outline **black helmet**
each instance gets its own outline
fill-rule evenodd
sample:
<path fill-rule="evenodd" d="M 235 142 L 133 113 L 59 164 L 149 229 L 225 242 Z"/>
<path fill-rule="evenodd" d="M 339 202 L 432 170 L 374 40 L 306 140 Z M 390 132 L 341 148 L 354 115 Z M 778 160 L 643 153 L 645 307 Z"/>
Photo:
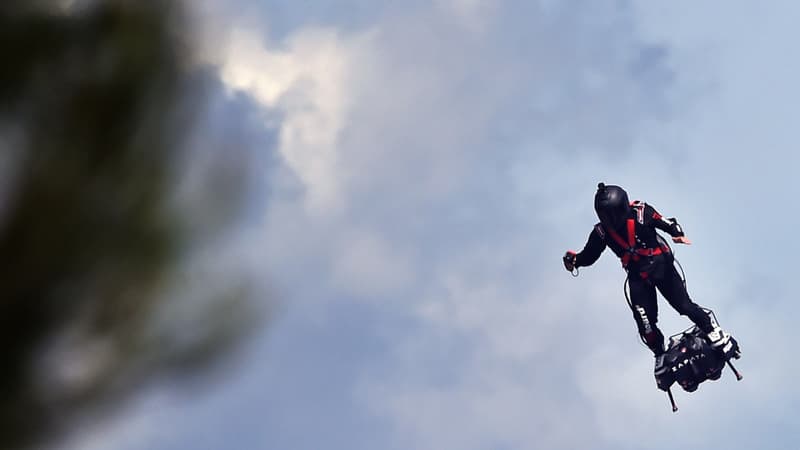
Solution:
<path fill-rule="evenodd" d="M 628 197 L 626 191 L 618 186 L 599 183 L 597 192 L 595 196 L 594 203 L 595 210 L 601 222 L 607 227 L 614 229 L 619 228 L 622 223 L 628 218 L 630 207 Z"/>

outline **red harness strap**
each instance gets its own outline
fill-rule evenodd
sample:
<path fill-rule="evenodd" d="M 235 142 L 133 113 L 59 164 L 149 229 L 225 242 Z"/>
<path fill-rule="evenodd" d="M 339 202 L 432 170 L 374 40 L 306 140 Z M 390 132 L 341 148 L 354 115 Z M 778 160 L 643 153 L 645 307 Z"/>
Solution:
<path fill-rule="evenodd" d="M 628 240 L 627 242 L 612 229 L 607 230 L 611 236 L 626 252 L 621 258 L 623 267 L 627 267 L 630 260 L 638 261 L 641 256 L 655 256 L 664 253 L 669 250 L 662 247 L 658 247 L 654 249 L 641 248 L 637 249 L 635 247 L 635 219 L 628 219 L 627 224 Z"/>

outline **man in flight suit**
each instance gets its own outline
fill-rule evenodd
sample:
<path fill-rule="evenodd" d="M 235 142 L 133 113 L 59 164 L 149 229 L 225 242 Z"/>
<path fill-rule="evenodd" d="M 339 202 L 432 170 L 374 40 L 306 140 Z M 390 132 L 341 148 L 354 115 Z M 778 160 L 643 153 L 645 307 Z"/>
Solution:
<path fill-rule="evenodd" d="M 583 250 L 577 253 L 568 250 L 563 260 L 566 269 L 571 272 L 578 267 L 591 266 L 608 246 L 621 260 L 628 276 L 631 305 L 640 336 L 656 357 L 656 374 L 663 367 L 664 336 L 657 326 L 657 289 L 677 312 L 688 317 L 705 333 L 708 341 L 712 347 L 721 351 L 730 340 L 730 336 L 712 321 L 709 315 L 698 305 L 691 300 L 681 277 L 674 266 L 674 257 L 665 241 L 661 240 L 656 230 L 660 230 L 669 234 L 675 243 L 690 244 L 679 224 L 674 219 L 666 220 L 650 205 L 639 201 L 629 202 L 628 195 L 622 187 L 600 183 L 594 199 L 594 206 L 600 222 L 595 225 Z"/>

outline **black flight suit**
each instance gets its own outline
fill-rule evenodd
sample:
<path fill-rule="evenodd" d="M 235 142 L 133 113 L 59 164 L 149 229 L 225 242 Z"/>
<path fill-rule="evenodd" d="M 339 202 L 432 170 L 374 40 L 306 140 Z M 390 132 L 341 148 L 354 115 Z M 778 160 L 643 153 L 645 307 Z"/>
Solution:
<path fill-rule="evenodd" d="M 632 310 L 642 339 L 656 356 L 664 352 L 664 336 L 657 326 L 657 289 L 678 313 L 687 316 L 705 333 L 711 332 L 713 328 L 710 318 L 699 305 L 695 304 L 690 298 L 684 284 L 673 263 L 674 257 L 655 230 L 659 229 L 675 237 L 684 236 L 683 232 L 677 222 L 669 223 L 652 207 L 643 202 L 636 201 L 631 204 L 629 218 L 616 229 L 612 230 L 602 223 L 597 223 L 589 236 L 588 241 L 583 250 L 577 254 L 575 267 L 589 266 L 597 260 L 607 246 L 621 259 L 628 274 L 628 278 Z"/>

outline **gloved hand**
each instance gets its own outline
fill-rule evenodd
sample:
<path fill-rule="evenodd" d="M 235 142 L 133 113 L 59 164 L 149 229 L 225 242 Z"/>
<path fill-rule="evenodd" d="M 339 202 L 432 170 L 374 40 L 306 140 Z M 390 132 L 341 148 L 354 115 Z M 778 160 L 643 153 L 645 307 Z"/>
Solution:
<path fill-rule="evenodd" d="M 574 271 L 576 263 L 576 259 L 577 255 L 574 251 L 567 251 L 563 258 L 563 262 L 565 267 L 567 271 L 572 272 Z"/>

